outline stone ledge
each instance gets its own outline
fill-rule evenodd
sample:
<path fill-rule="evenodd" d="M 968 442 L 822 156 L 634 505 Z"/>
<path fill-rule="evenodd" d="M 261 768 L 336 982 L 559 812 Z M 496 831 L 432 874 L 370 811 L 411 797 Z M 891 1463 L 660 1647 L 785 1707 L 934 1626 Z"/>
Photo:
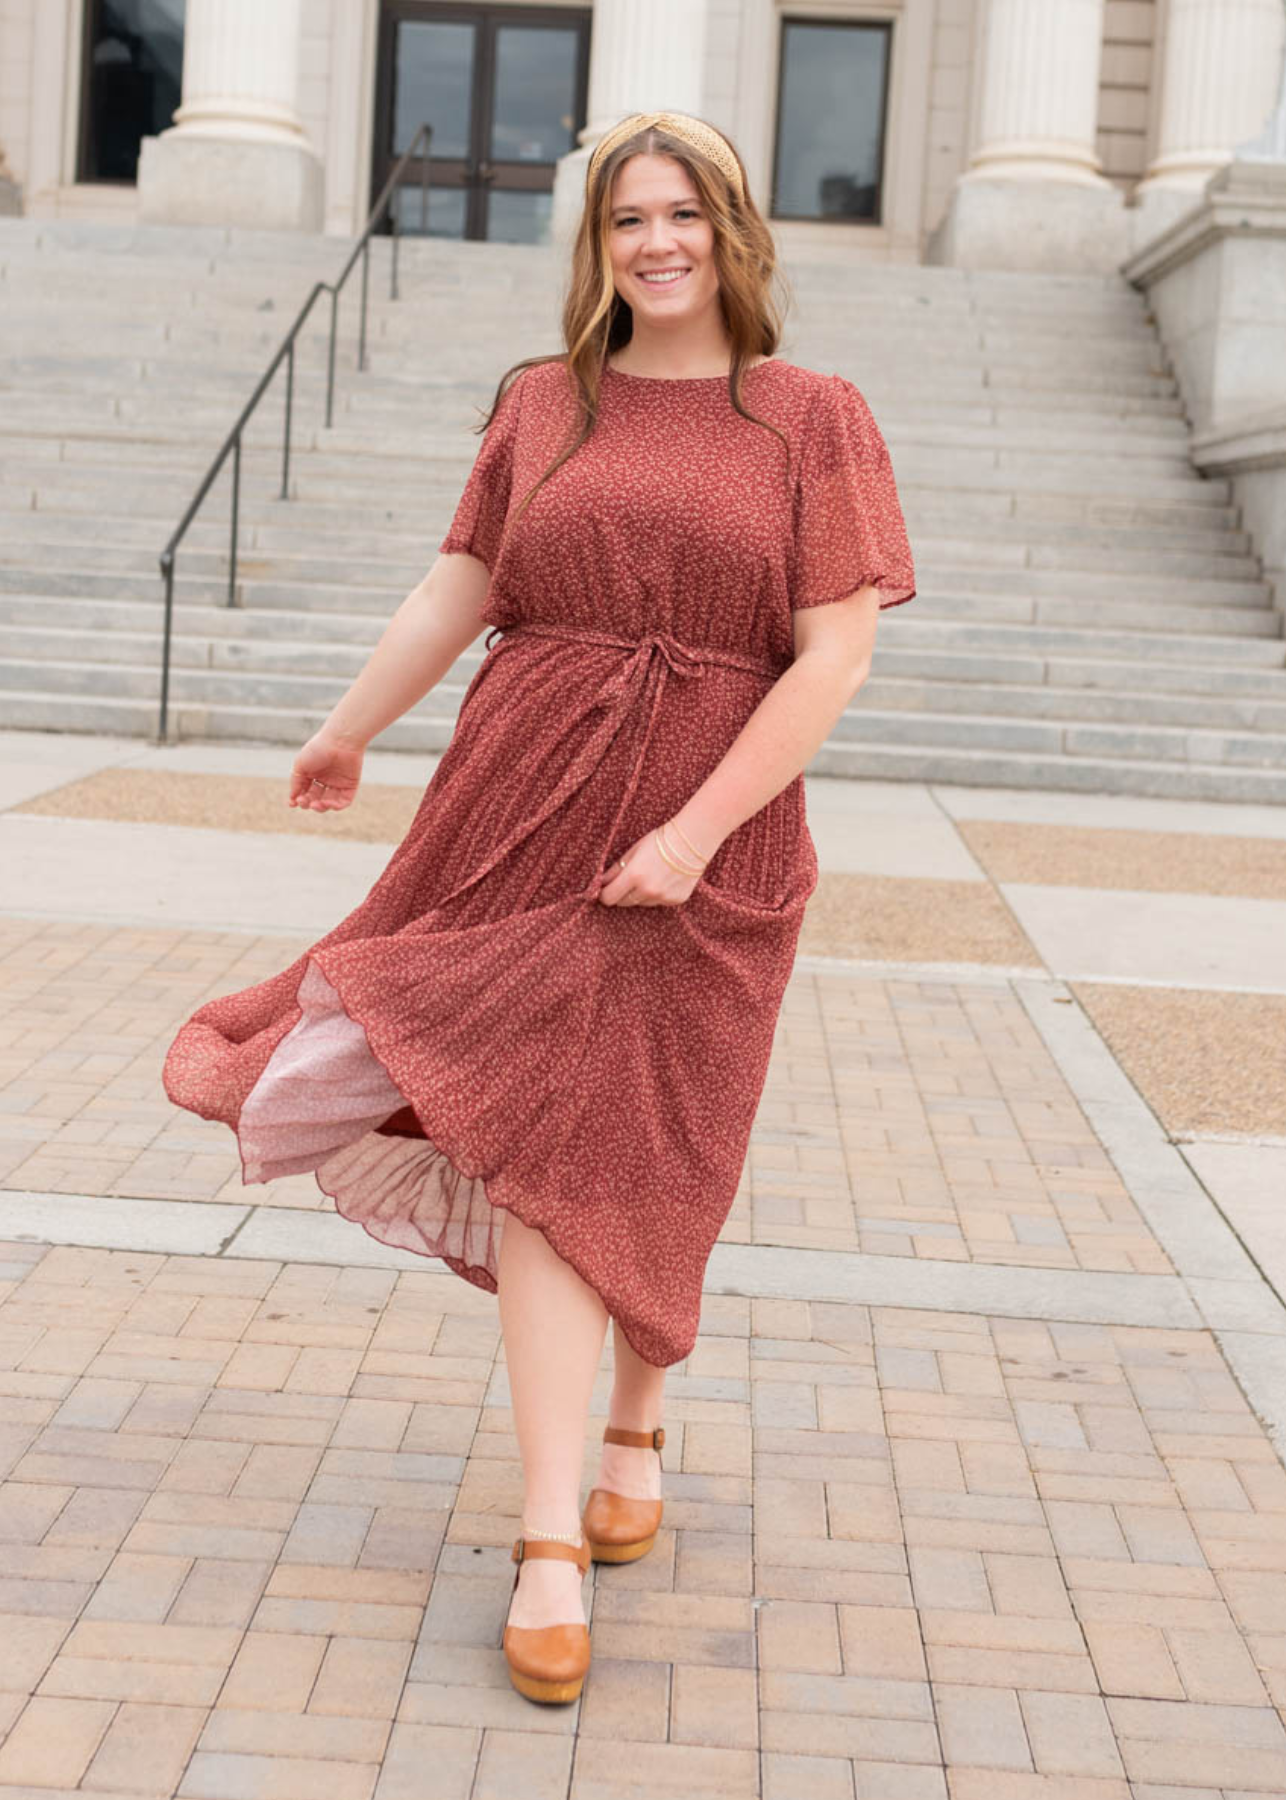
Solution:
<path fill-rule="evenodd" d="M 1121 274 L 1135 286 L 1145 287 L 1226 236 L 1286 238 L 1286 169 L 1274 164 L 1232 163 L 1217 174 L 1191 208 L 1121 264 Z"/>
<path fill-rule="evenodd" d="M 1193 436 L 1191 448 L 1194 464 L 1204 473 L 1214 475 L 1235 475 L 1250 471 L 1286 468 L 1286 405 L 1279 405 L 1247 417 L 1209 429 Z"/>

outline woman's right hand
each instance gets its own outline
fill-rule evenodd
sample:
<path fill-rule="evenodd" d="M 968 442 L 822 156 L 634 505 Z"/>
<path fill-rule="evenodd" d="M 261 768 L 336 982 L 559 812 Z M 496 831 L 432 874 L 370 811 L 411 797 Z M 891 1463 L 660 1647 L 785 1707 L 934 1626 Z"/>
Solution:
<path fill-rule="evenodd" d="M 355 797 L 361 777 L 364 746 L 334 737 L 323 727 L 302 748 L 293 764 L 288 801 L 290 805 L 318 811 L 339 810 L 349 805 Z"/>

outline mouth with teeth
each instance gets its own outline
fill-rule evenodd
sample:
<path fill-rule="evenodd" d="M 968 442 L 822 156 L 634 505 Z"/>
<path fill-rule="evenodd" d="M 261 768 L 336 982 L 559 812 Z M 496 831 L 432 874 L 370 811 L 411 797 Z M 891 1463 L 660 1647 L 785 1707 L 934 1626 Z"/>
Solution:
<path fill-rule="evenodd" d="M 685 266 L 661 270 L 640 272 L 637 279 L 651 287 L 675 286 L 691 271 Z"/>

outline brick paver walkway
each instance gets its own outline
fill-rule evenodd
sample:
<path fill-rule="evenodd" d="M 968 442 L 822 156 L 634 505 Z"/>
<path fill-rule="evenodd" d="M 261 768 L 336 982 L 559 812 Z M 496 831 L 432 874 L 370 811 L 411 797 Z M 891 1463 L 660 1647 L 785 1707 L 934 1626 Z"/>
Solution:
<path fill-rule="evenodd" d="M 331 1207 L 309 1177 L 242 1189 L 228 1133 L 172 1109 L 158 1086 L 171 1028 L 203 997 L 282 967 L 297 940 L 12 918 L 2 920 L 4 1188 L 181 1214 L 215 1200 L 230 1222 L 220 1255 L 0 1243 L 0 1729 L 0 1797 L 101 1792 L 136 1800 L 512 1800 L 700 1800 L 1240 1800 L 1286 1793 L 1286 1470 L 1210 1330 L 1131 1323 L 1132 1296 L 1175 1272 L 1011 983 L 799 967 L 792 982 L 742 1190 L 722 1240 L 738 1257 L 814 1253 L 816 1263 L 910 1276 L 930 1262 L 952 1281 L 996 1267 L 1121 1294 L 1114 1322 L 936 1307 L 709 1292 L 697 1347 L 667 1378 L 665 1525 L 649 1558 L 588 1577 L 595 1663 L 578 1705 L 539 1709 L 511 1689 L 500 1649 L 521 1481 L 494 1300 L 434 1264 L 354 1267 L 237 1251 L 247 1206 L 314 1233 Z M 585 1445 L 591 1469 L 611 1384 L 608 1346 Z"/>
<path fill-rule="evenodd" d="M 0 1331 L 8 1476 L 0 1503 L 4 1718 L 0 1789 L 313 1800 L 315 1794 L 477 1800 L 485 1795 L 858 1797 L 883 1800 L 1164 1800 L 1286 1792 L 1286 1474 L 1207 1332 L 1047 1323 L 888 1307 L 710 1297 L 698 1346 L 668 1382 L 665 1527 L 648 1559 L 589 1578 L 595 1663 L 578 1707 L 538 1710 L 510 1688 L 499 1647 L 521 1487 L 493 1301 L 446 1274 L 9 1245 Z"/>

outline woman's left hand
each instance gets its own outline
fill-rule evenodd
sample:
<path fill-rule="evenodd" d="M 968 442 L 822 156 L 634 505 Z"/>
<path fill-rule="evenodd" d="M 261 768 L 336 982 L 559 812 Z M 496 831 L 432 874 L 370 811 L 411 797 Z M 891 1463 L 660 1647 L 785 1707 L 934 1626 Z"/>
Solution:
<path fill-rule="evenodd" d="M 686 900 L 701 878 L 702 871 L 689 875 L 682 874 L 665 861 L 657 847 L 654 830 L 650 830 L 624 853 L 622 869 L 621 860 L 614 860 L 605 873 L 610 877 L 598 891 L 597 899 L 608 905 L 676 906 Z M 674 833 L 665 834 L 676 860 L 689 860 L 675 845 Z"/>

